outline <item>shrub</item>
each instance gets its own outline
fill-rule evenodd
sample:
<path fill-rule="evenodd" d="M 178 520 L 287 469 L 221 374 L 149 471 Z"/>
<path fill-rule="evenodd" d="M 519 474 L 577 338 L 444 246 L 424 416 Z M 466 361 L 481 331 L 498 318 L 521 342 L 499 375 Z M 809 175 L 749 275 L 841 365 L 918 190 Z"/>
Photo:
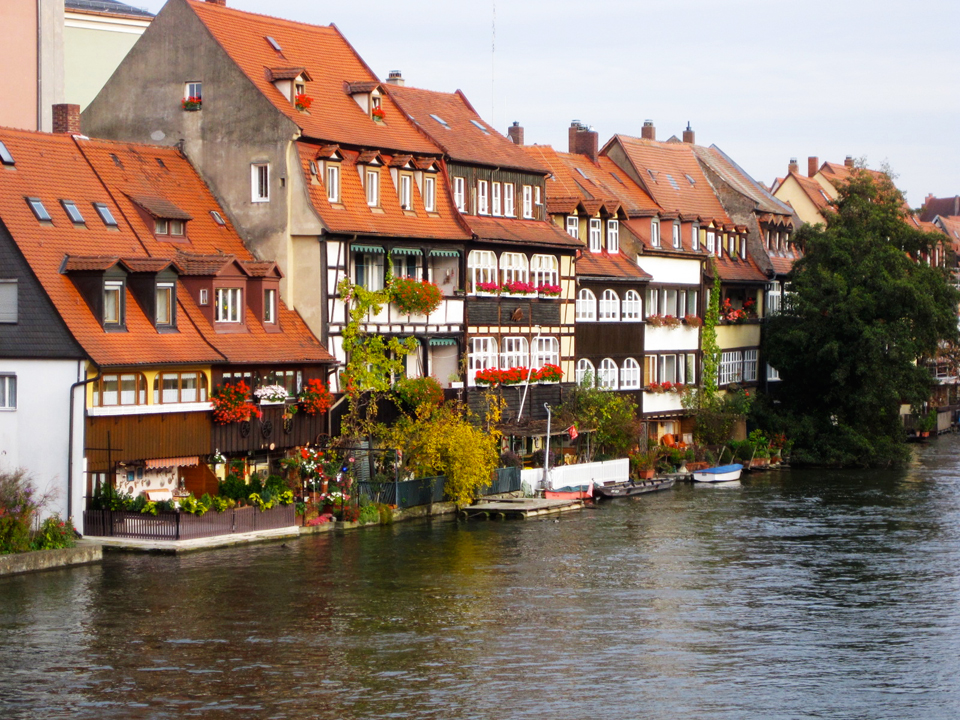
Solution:
<path fill-rule="evenodd" d="M 63 520 L 56 514 L 45 519 L 34 536 L 31 545 L 32 549 L 37 550 L 58 549 L 74 547 L 76 538 L 75 531 L 72 522 Z"/>
<path fill-rule="evenodd" d="M 380 513 L 378 507 L 375 505 L 368 505 L 360 508 L 359 517 L 359 522 L 364 523 L 379 523 L 380 519 Z"/>
<path fill-rule="evenodd" d="M 513 467 L 522 468 L 523 464 L 522 458 L 518 454 L 511 451 L 506 451 L 500 455 L 500 461 L 499 466 L 503 468 Z"/>
<path fill-rule="evenodd" d="M 416 378 L 403 378 L 397 381 L 394 386 L 394 390 L 399 400 L 415 411 L 423 405 L 436 406 L 442 404 L 444 397 L 443 390 L 438 380 L 432 377 L 420 377 Z"/>

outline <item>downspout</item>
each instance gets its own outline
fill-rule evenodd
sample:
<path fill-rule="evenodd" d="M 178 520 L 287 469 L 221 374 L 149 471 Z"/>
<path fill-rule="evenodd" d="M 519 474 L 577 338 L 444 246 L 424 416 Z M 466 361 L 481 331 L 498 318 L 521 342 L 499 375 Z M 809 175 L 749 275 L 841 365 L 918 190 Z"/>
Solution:
<path fill-rule="evenodd" d="M 73 383 L 70 388 L 69 430 L 68 441 L 67 495 L 67 515 L 71 520 L 73 516 L 72 506 L 73 502 L 72 492 L 73 488 L 73 465 L 74 443 L 75 390 L 79 387 L 87 385 L 100 379 L 101 373 L 98 371 L 97 375 L 86 380 L 81 380 Z"/>

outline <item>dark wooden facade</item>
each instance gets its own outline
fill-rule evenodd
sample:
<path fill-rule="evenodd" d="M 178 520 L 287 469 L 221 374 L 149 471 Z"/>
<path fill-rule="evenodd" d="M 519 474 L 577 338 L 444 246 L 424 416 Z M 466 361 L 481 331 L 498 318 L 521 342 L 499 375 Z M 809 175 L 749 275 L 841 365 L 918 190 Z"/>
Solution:
<path fill-rule="evenodd" d="M 132 462 L 156 458 L 189 457 L 205 457 L 211 453 L 212 422 L 210 412 L 174 412 L 136 415 L 86 417 L 86 431 L 85 452 L 88 472 L 111 472 L 118 462 Z"/>
<path fill-rule="evenodd" d="M 498 297 L 467 297 L 465 313 L 467 325 L 478 325 L 501 326 L 505 328 L 529 329 L 536 325 L 547 326 L 556 326 L 561 324 L 561 304 L 565 301 L 558 299 L 539 299 L 505 294 Z"/>
<path fill-rule="evenodd" d="M 511 183 L 516 184 L 514 206 L 514 215 L 508 217 L 523 218 L 522 186 L 527 185 L 540 189 L 541 206 L 534 205 L 532 219 L 545 220 L 545 179 L 543 175 L 512 170 L 496 168 L 491 166 L 477 166 L 447 160 L 447 173 L 451 183 L 450 190 L 451 197 L 455 196 L 454 177 L 463 177 L 467 197 L 464 212 L 469 215 L 478 215 L 478 206 L 476 194 L 477 182 L 482 180 L 507 184 Z"/>
<path fill-rule="evenodd" d="M 262 417 L 243 422 L 237 422 L 224 425 L 212 424 L 209 454 L 218 449 L 222 454 L 279 452 L 287 448 L 317 443 L 328 431 L 328 421 L 327 414 L 309 415 L 301 411 L 290 417 L 284 418 L 284 405 L 261 405 Z"/>

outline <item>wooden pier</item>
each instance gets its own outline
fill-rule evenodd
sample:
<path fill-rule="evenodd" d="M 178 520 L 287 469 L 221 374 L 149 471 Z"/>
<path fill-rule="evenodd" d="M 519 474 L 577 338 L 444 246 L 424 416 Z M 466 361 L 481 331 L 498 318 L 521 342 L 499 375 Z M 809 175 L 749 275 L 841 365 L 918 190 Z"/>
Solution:
<path fill-rule="evenodd" d="M 476 503 L 461 510 L 459 517 L 465 520 L 481 518 L 486 519 L 526 519 L 537 516 L 556 514 L 583 508 L 584 504 L 582 500 L 576 499 L 571 500 L 535 498 L 500 498 L 487 501 L 482 499 Z"/>

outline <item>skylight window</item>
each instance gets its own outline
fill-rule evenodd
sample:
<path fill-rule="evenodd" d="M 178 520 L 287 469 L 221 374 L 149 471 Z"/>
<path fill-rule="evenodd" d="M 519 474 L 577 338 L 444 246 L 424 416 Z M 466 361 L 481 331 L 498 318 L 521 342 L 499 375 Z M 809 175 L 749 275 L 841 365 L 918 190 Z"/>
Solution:
<path fill-rule="evenodd" d="M 616 173 L 612 172 L 610 172 L 611 176 L 620 184 L 625 186 L 625 184 L 619 177 Z"/>
<path fill-rule="evenodd" d="M 652 181 L 657 182 L 657 178 L 658 172 L 654 170 L 650 169 L 648 169 L 649 176 L 654 180 Z"/>
<path fill-rule="evenodd" d="M 82 215 L 74 202 L 69 200 L 61 200 L 61 203 L 65 211 L 72 222 L 76 224 L 83 224 L 85 221 Z"/>
<path fill-rule="evenodd" d="M 2 141 L 0 141 L 0 161 L 3 165 L 12 166 L 16 165 L 14 159 Z"/>
<path fill-rule="evenodd" d="M 213 219 L 218 225 L 223 226 L 226 224 L 224 218 L 220 214 L 220 213 L 214 210 L 211 210 L 210 213 Z"/>
<path fill-rule="evenodd" d="M 691 186 L 695 185 L 696 183 L 694 178 L 688 174 L 685 174 L 685 178 L 687 179 Z"/>
<path fill-rule="evenodd" d="M 27 202 L 36 218 L 42 222 L 51 222 L 52 218 L 39 198 L 26 198 Z"/>
<path fill-rule="evenodd" d="M 117 227 L 118 223 L 109 208 L 105 203 L 94 203 L 94 207 L 106 226 L 111 227 Z"/>
<path fill-rule="evenodd" d="M 471 119 L 471 123 L 473 124 L 485 134 L 489 134 L 489 133 L 485 127 L 479 122 L 475 120 Z"/>
<path fill-rule="evenodd" d="M 117 167 L 123 168 L 124 167 L 118 156 L 115 154 L 111 153 L 110 156 L 113 161 Z"/>
<path fill-rule="evenodd" d="M 282 49 L 278 42 L 274 38 L 270 36 L 265 36 L 267 41 L 276 52 L 282 53 Z"/>
<path fill-rule="evenodd" d="M 667 174 L 668 181 L 669 181 L 671 185 L 675 190 L 679 191 L 680 189 L 678 184 L 671 174 Z"/>
<path fill-rule="evenodd" d="M 447 129 L 450 129 L 448 124 L 443 119 L 438 116 L 434 114 L 430 114 L 430 117 Z"/>

